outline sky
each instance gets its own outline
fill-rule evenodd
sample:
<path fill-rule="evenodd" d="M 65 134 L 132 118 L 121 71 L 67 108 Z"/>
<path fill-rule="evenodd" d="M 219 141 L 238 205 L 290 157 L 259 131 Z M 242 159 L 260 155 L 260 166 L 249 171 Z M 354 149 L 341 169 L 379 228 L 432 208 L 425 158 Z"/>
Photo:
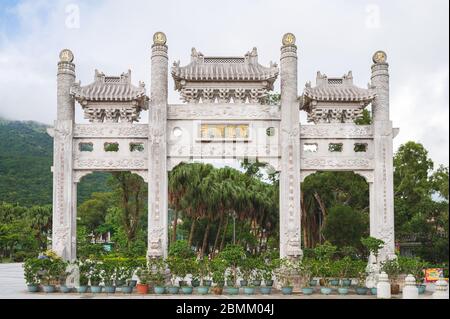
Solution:
<path fill-rule="evenodd" d="M 371 57 L 375 51 L 381 49 L 387 53 L 391 79 L 391 117 L 394 127 L 400 127 L 400 132 L 394 141 L 394 148 L 410 140 L 422 143 L 435 163 L 449 165 L 449 5 L 447 0 L 319 0 L 315 1 L 283 0 L 238 0 L 219 1 L 213 0 L 165 1 L 111 0 L 0 0 L 0 117 L 15 120 L 32 120 L 52 125 L 56 117 L 56 72 L 59 52 L 65 47 L 74 51 L 77 76 L 84 86 L 94 79 L 94 70 L 98 69 L 108 75 L 118 75 L 131 68 L 133 83 L 144 81 L 150 88 L 150 53 L 153 33 L 163 30 L 168 39 L 170 65 L 179 59 L 183 65 L 189 62 L 191 49 L 195 47 L 206 55 L 241 56 L 254 47 L 258 48 L 260 64 L 268 65 L 270 61 L 279 62 L 282 35 L 287 32 L 296 34 L 299 57 L 299 96 L 307 80 L 315 83 L 316 74 L 319 70 L 329 76 L 341 76 L 352 69 L 355 84 L 365 88 L 370 80 Z M 171 90 L 168 103 L 179 103 L 177 92 Z M 77 107 L 77 119 L 82 122 L 82 113 Z M 173 82 L 169 78 L 169 88 L 173 88 Z M 279 80 L 274 89 L 279 90 Z"/>

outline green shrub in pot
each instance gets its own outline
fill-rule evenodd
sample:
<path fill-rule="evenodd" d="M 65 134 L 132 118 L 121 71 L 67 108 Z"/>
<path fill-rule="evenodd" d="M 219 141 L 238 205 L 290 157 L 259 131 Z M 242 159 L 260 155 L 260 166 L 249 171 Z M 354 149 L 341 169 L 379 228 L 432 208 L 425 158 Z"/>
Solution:
<path fill-rule="evenodd" d="M 397 258 L 393 259 L 389 259 L 383 262 L 382 263 L 381 271 L 385 271 L 388 276 L 391 284 L 391 293 L 394 294 L 399 294 L 400 292 L 400 287 L 398 283 L 398 278 L 401 272 L 401 268 Z"/>
<path fill-rule="evenodd" d="M 298 276 L 298 263 L 295 262 L 288 258 L 284 258 L 280 260 L 280 265 L 275 271 L 275 276 L 277 280 L 281 285 L 282 293 L 288 295 L 292 294 L 293 288 L 292 284 L 292 280 L 293 276 Z"/>
<path fill-rule="evenodd" d="M 236 288 L 237 276 L 237 272 L 238 266 L 246 256 L 245 251 L 243 247 L 239 245 L 227 245 L 224 250 L 219 253 L 217 257 L 225 261 L 227 268 L 230 268 L 229 275 L 229 279 L 232 284 L 232 288 Z"/>
<path fill-rule="evenodd" d="M 24 271 L 24 275 L 27 286 L 29 292 L 38 292 L 39 288 L 40 281 L 39 274 L 40 269 L 40 264 L 39 259 L 35 258 L 29 258 L 27 259 L 26 259 L 23 265 Z"/>

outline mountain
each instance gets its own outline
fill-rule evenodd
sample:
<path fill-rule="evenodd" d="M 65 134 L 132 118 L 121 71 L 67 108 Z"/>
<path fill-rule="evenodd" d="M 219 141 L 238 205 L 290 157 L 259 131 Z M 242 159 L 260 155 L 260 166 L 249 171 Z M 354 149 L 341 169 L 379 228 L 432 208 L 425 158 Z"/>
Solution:
<path fill-rule="evenodd" d="M 50 170 L 52 164 L 53 154 L 53 139 L 46 133 L 46 129 L 50 126 L 35 122 L 31 122 L 11 121 L 0 118 L 0 202 L 17 203 L 24 206 L 52 204 L 52 174 Z M 110 174 L 104 173 L 95 173 L 84 178 L 78 189 L 78 202 L 80 203 L 89 197 L 92 192 L 99 191 L 108 191 L 107 180 Z"/>

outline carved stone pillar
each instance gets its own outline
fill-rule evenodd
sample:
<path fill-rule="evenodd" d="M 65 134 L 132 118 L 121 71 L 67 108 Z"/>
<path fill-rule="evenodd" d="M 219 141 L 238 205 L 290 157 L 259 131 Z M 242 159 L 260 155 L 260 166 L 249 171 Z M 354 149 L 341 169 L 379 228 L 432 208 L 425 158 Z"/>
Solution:
<path fill-rule="evenodd" d="M 74 193 L 73 184 L 73 147 L 72 143 L 73 139 L 74 115 L 74 100 L 70 94 L 70 88 L 75 81 L 75 66 L 72 62 L 73 58 L 72 52 L 68 50 L 63 50 L 60 55 L 60 62 L 58 63 L 57 86 L 57 119 L 54 125 L 54 155 L 52 171 L 53 171 L 53 216 L 52 239 L 52 249 L 65 260 L 74 260 L 76 257 L 76 226 L 73 208 L 76 207 L 76 187 Z"/>
<path fill-rule="evenodd" d="M 166 45 L 166 37 L 163 33 L 159 32 L 154 35 L 154 43 L 152 47 L 151 68 L 151 101 L 149 113 L 149 162 L 148 166 L 149 172 L 148 185 L 149 189 L 148 194 L 148 258 L 167 257 L 168 233 L 168 199 L 167 148 L 166 134 L 167 116 L 168 80 L 168 49 Z"/>
<path fill-rule="evenodd" d="M 389 118 L 389 66 L 386 62 L 386 53 L 379 51 L 374 54 L 373 59 L 371 83 L 376 92 L 376 96 L 372 104 L 373 118 L 374 144 L 374 179 L 373 190 L 371 196 L 371 217 L 370 232 L 372 236 L 383 240 L 385 244 L 379 255 L 379 260 L 382 261 L 388 259 L 395 258 L 394 218 L 393 175 L 393 132 L 392 123 Z"/>
<path fill-rule="evenodd" d="M 295 36 L 289 33 L 284 35 L 280 61 L 281 73 L 281 129 L 280 140 L 281 152 L 280 192 L 280 257 L 300 258 L 302 254 L 301 246 L 300 185 L 300 154 L 299 150 L 300 146 L 300 125 L 297 86 L 297 48 L 295 44 Z"/>

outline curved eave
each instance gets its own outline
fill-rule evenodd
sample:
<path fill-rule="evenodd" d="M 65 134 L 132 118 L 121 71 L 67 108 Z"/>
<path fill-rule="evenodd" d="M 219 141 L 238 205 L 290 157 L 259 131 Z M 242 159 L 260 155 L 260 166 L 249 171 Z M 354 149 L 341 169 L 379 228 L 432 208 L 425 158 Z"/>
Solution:
<path fill-rule="evenodd" d="M 312 101 L 319 102 L 326 102 L 349 103 L 357 103 L 362 106 L 365 107 L 371 103 L 375 99 L 375 94 L 370 96 L 365 96 L 347 97 L 343 96 L 339 97 L 333 96 L 325 96 L 327 97 L 310 95 L 304 93 L 302 97 L 301 104 L 301 110 L 309 111 L 312 107 Z"/>
<path fill-rule="evenodd" d="M 240 65 L 232 67 L 228 67 L 231 65 L 225 65 L 204 64 L 200 65 L 192 63 L 183 67 L 173 67 L 171 73 L 175 83 L 175 87 L 178 91 L 182 86 L 180 82 L 183 80 L 187 82 L 262 82 L 266 81 L 269 82 L 269 86 L 272 86 L 276 79 L 279 73 L 278 68 L 269 68 L 259 65 Z"/>
<path fill-rule="evenodd" d="M 137 102 L 139 106 L 145 106 L 146 101 L 149 101 L 144 88 L 140 88 L 133 86 L 117 86 L 107 85 L 105 86 L 92 84 L 87 86 L 82 87 L 78 86 L 73 86 L 70 91 L 71 95 L 80 103 L 87 101 L 88 102 Z"/>

